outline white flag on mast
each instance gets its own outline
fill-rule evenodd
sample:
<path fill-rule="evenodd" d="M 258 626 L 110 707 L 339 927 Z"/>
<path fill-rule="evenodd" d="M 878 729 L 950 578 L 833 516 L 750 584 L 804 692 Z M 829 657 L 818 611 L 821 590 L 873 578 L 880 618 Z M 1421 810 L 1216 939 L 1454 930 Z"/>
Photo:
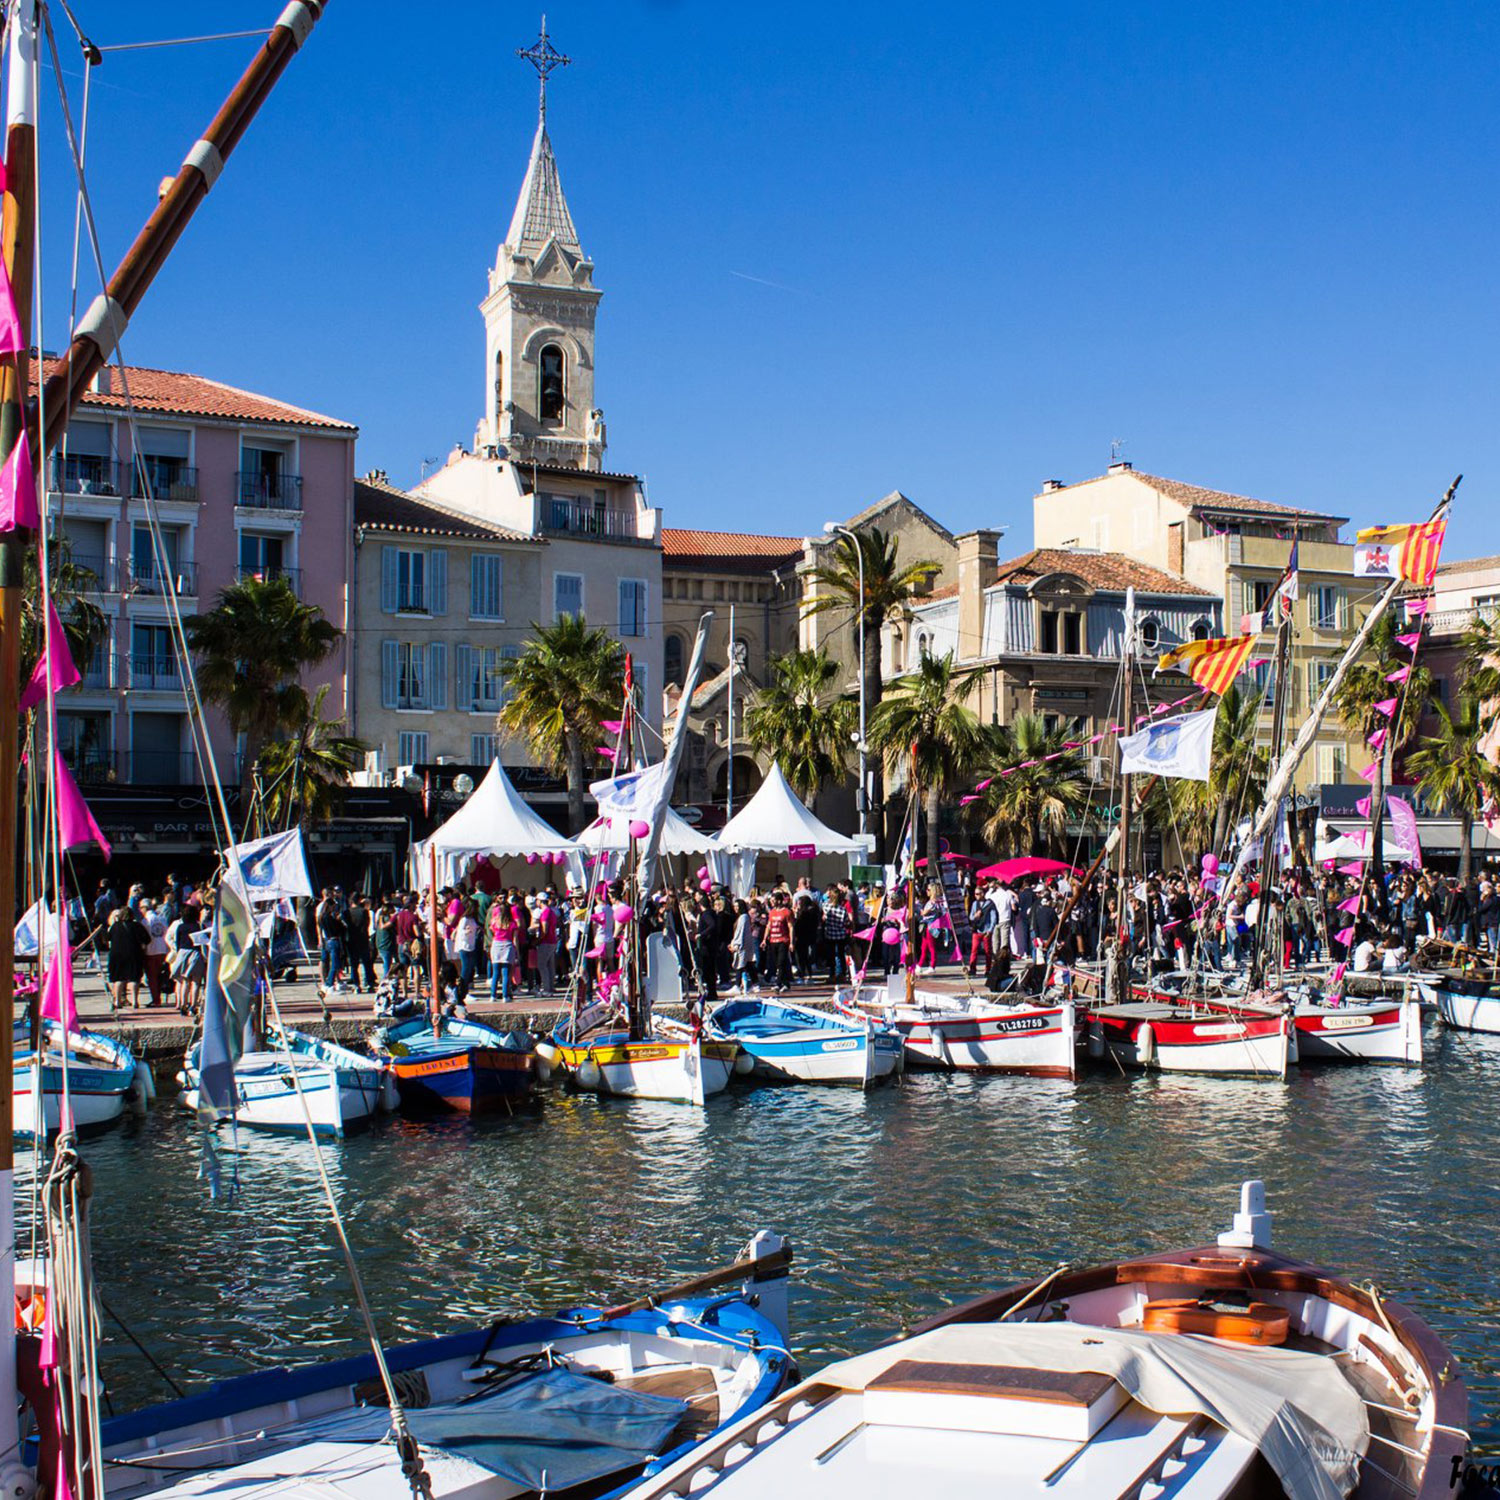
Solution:
<path fill-rule="evenodd" d="M 1218 710 L 1211 709 L 1151 724 L 1135 734 L 1119 738 L 1122 773 L 1138 773 L 1204 781 L 1209 779 L 1214 724 Z"/>
<path fill-rule="evenodd" d="M 236 888 L 248 903 L 265 903 L 278 901 L 284 897 L 311 897 L 313 893 L 305 860 L 301 830 L 294 830 L 234 845 L 226 856 L 225 882 Z"/>

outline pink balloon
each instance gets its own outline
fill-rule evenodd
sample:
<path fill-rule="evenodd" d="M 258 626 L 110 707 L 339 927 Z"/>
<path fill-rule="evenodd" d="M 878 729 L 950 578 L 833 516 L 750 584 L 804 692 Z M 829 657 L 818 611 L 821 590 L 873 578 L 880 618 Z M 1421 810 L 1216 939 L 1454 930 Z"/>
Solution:
<path fill-rule="evenodd" d="M 525 860 L 528 865 L 535 865 L 538 857 L 536 853 L 532 852 L 525 855 Z"/>
<path fill-rule="evenodd" d="M 636 840 L 644 839 L 650 835 L 650 826 L 647 822 L 640 820 L 631 821 L 629 829 L 630 837 Z"/>
<path fill-rule="evenodd" d="M 704 877 L 699 882 L 701 890 L 706 894 L 711 892 L 713 887 L 713 883 L 711 879 Z"/>
<path fill-rule="evenodd" d="M 1218 857 L 1213 852 L 1202 856 L 1201 866 L 1203 873 L 1211 875 L 1218 873 L 1219 867 Z"/>
<path fill-rule="evenodd" d="M 709 873 L 707 865 L 699 867 L 696 873 L 700 881 L 709 877 Z"/>
<path fill-rule="evenodd" d="M 899 941 L 901 936 L 900 930 L 895 927 L 886 927 L 882 933 L 882 941 L 886 944 L 893 944 Z"/>
<path fill-rule="evenodd" d="M 630 920 L 634 915 L 634 910 L 629 904 L 621 903 L 614 906 L 613 911 L 614 917 L 617 924 L 622 924 Z"/>

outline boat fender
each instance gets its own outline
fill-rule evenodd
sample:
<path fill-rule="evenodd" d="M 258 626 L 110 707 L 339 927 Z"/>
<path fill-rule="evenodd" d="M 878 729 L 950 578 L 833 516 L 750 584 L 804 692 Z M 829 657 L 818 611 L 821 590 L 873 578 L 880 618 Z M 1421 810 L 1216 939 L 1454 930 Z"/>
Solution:
<path fill-rule="evenodd" d="M 550 1081 L 553 1071 L 551 1063 L 541 1056 L 539 1049 L 534 1070 L 537 1081 L 544 1083 Z"/>
<path fill-rule="evenodd" d="M 1098 1061 L 1104 1058 L 1106 1050 L 1102 1025 L 1095 1023 L 1088 1026 L 1087 1031 L 1086 1049 L 1088 1057 L 1093 1060 Z"/>
<path fill-rule="evenodd" d="M 558 1054 L 558 1050 L 555 1044 L 547 1040 L 537 1041 L 534 1051 L 541 1062 L 549 1065 L 555 1062 Z"/>
<path fill-rule="evenodd" d="M 175 1076 L 176 1081 L 179 1086 L 186 1088 L 190 1086 L 188 1076 L 185 1070 L 179 1070 Z"/>
<path fill-rule="evenodd" d="M 1136 1046 L 1138 1060 L 1142 1066 L 1148 1066 L 1155 1060 L 1156 1052 L 1156 1044 L 1154 1031 L 1151 1025 L 1148 1023 L 1141 1026 L 1136 1035 Z"/>
<path fill-rule="evenodd" d="M 748 1076 L 753 1072 L 755 1065 L 755 1059 L 748 1052 L 741 1050 L 734 1056 L 733 1071 L 740 1076 Z"/>
<path fill-rule="evenodd" d="M 593 1090 L 598 1089 L 602 1081 L 602 1074 L 598 1064 L 591 1058 L 585 1058 L 578 1067 L 575 1075 L 579 1086 L 587 1090 Z"/>

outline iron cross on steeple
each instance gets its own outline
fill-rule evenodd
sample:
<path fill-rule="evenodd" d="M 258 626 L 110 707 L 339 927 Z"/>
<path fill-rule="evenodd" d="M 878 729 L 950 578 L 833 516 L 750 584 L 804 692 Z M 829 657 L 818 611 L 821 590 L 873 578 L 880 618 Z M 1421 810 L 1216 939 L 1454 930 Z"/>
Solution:
<path fill-rule="evenodd" d="M 572 60 L 553 46 L 548 36 L 545 13 L 542 15 L 539 40 L 530 47 L 517 50 L 516 55 L 530 62 L 537 71 L 540 83 L 539 117 L 545 123 L 547 81 L 550 73 L 556 68 L 569 65 Z"/>

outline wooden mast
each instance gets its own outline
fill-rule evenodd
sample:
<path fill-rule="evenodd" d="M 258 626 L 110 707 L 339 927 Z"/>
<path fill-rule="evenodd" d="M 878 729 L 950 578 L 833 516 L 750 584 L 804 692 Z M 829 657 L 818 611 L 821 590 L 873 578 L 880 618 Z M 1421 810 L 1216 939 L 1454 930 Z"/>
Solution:
<path fill-rule="evenodd" d="M 1272 825 L 1272 840 L 1262 848 L 1259 908 L 1252 950 L 1249 983 L 1251 988 L 1261 987 L 1267 968 L 1268 945 L 1272 942 L 1269 895 L 1272 877 L 1280 868 L 1279 848 L 1281 836 L 1287 824 L 1283 821 Z M 1288 696 L 1292 622 L 1291 610 L 1287 606 L 1278 625 L 1273 680 L 1273 713 L 1270 758 L 1273 763 L 1281 757 L 1284 739 Z M 1279 592 L 1273 601 L 1279 609 L 1281 602 Z"/>
<path fill-rule="evenodd" d="M 915 998 L 915 967 L 918 951 L 915 915 L 916 857 L 918 843 L 918 823 L 921 806 L 917 776 L 917 743 L 913 741 L 910 751 L 910 776 L 911 796 L 909 869 L 907 873 L 907 902 L 905 992 L 906 1004 L 913 1005 Z"/>
<path fill-rule="evenodd" d="M 1132 775 L 1122 769 L 1117 876 L 1117 908 L 1115 930 L 1116 957 L 1114 991 L 1108 998 L 1117 1001 L 1129 999 L 1132 962 L 1129 943 L 1128 880 L 1132 815 Z M 1128 596 L 1124 619 L 1123 659 L 1124 679 L 1122 692 L 1121 737 L 1133 733 L 1134 701 L 1134 640 L 1136 625 L 1133 589 Z M 1123 768 L 1124 752 L 1122 747 L 1119 757 Z"/>

